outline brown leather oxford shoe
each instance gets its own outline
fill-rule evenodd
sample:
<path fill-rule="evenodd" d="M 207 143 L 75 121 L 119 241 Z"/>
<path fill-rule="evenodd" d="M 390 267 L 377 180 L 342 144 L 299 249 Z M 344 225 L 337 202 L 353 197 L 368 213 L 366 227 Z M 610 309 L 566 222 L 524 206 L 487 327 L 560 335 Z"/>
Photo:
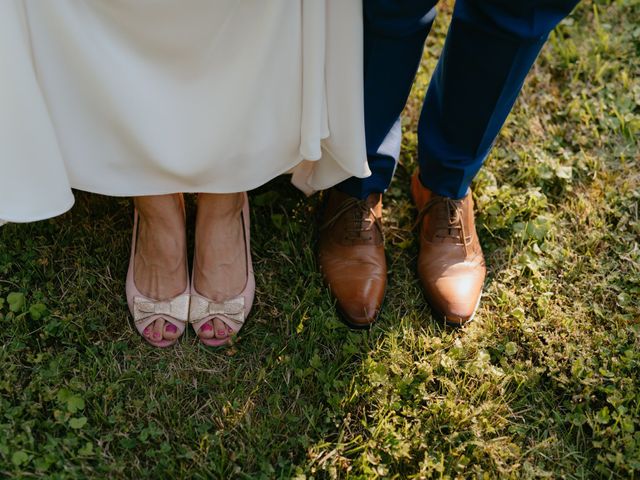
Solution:
<path fill-rule="evenodd" d="M 472 196 L 470 192 L 462 199 L 456 200 L 435 194 L 422 185 L 417 174 L 412 177 L 411 192 L 419 213 L 416 223 L 419 227 L 420 235 L 420 248 L 418 260 L 418 272 L 428 301 L 435 313 L 452 326 L 460 326 L 472 320 L 478 307 L 486 272 L 486 268 L 482 251 L 476 232 L 474 220 Z"/>
<path fill-rule="evenodd" d="M 319 231 L 318 261 L 323 278 L 337 302 L 337 308 L 344 321 L 352 328 L 366 328 L 377 319 L 385 293 L 387 280 L 387 270 L 381 221 L 382 209 L 381 194 L 372 194 L 362 201 L 334 189 L 329 190 Z"/>

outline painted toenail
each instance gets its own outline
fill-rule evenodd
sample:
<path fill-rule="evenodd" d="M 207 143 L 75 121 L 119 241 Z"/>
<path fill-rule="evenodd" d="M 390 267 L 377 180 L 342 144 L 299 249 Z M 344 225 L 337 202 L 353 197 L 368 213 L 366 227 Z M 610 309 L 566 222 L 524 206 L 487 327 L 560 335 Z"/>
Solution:
<path fill-rule="evenodd" d="M 201 329 L 204 331 L 209 331 L 213 330 L 213 326 L 212 325 L 207 323 L 208 324 L 203 325 Z"/>
<path fill-rule="evenodd" d="M 161 338 L 161 334 L 157 332 L 154 332 L 153 334 L 153 338 L 155 339 L 159 339 Z"/>
<path fill-rule="evenodd" d="M 175 333 L 177 332 L 177 328 L 175 325 L 171 324 L 170 324 L 166 326 L 166 331 L 170 333 Z"/>
<path fill-rule="evenodd" d="M 226 334 L 227 333 L 223 330 L 218 330 L 217 333 L 218 336 L 225 336 Z"/>

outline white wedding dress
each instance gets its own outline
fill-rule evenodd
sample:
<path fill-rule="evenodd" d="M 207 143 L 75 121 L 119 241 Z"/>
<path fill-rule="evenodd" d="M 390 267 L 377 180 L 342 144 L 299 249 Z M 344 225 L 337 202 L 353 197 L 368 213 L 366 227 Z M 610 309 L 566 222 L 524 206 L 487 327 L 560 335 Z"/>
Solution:
<path fill-rule="evenodd" d="M 69 209 L 73 203 L 72 188 L 108 195 L 128 196 L 182 192 L 234 192 L 252 189 L 285 172 L 293 172 L 293 183 L 307 193 L 334 185 L 350 176 L 367 177 L 363 113 L 361 0 L 0 0 L 0 220 L 21 222 L 53 217 Z"/>

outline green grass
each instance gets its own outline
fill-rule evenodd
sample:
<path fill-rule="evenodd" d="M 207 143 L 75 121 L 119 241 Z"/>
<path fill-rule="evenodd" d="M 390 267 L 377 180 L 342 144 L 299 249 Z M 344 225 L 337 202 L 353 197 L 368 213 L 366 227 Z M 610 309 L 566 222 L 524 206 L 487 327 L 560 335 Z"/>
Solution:
<path fill-rule="evenodd" d="M 133 330 L 123 294 L 132 219 L 129 201 L 79 193 L 73 211 L 54 220 L 0 228 L 0 322 L 2 339 L 0 385 L 0 476 L 28 478 L 353 478 L 586 478 L 640 478 L 640 82 L 640 4 L 638 0 L 586 1 L 552 34 L 475 185 L 479 230 L 490 270 L 477 321 L 461 330 L 447 330 L 432 319 L 414 272 L 417 244 L 411 225 L 415 213 L 408 198 L 408 177 L 416 167 L 415 125 L 420 102 L 446 33 L 451 8 L 445 4 L 430 39 L 407 112 L 402 165 L 386 198 L 386 232 L 390 275 L 385 311 L 371 332 L 350 332 L 338 320 L 314 262 L 315 216 L 319 198 L 305 199 L 282 178 L 252 193 L 253 250 L 257 280 L 256 306 L 236 346 L 226 350 L 207 350 L 190 334 L 170 351 L 149 348 Z"/>

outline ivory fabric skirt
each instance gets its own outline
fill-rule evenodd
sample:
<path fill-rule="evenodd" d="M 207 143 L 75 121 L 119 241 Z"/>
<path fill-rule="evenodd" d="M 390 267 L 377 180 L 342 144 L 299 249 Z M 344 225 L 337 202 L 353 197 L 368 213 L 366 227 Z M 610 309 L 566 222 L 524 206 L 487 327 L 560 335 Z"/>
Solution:
<path fill-rule="evenodd" d="M 293 183 L 307 193 L 334 185 L 350 176 L 368 176 L 364 130 L 362 72 L 362 0 L 1 0 L 0 5 L 0 219 L 17 222 L 33 221 L 61 214 L 73 205 L 72 188 L 114 196 L 129 196 L 185 192 L 234 192 L 252 189 L 285 172 L 293 173 Z"/>

